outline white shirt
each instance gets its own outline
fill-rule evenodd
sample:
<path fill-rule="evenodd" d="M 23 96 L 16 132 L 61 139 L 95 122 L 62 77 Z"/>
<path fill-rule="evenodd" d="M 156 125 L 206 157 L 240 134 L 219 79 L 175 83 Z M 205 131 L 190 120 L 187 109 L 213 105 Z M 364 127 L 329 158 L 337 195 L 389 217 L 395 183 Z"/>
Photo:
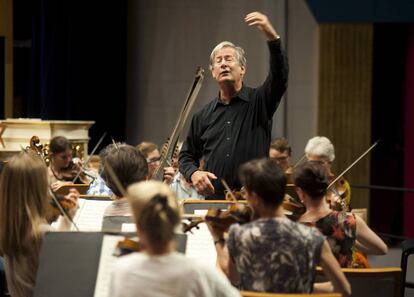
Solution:
<path fill-rule="evenodd" d="M 121 257 L 115 264 L 112 275 L 110 297 L 127 297 L 131 296 L 150 297 L 211 297 L 211 296 L 220 297 L 228 296 L 231 297 L 236 296 L 240 297 L 240 293 L 232 286 L 225 276 L 214 268 L 205 266 L 176 252 L 158 256 L 150 256 L 144 253 L 135 253 Z"/>

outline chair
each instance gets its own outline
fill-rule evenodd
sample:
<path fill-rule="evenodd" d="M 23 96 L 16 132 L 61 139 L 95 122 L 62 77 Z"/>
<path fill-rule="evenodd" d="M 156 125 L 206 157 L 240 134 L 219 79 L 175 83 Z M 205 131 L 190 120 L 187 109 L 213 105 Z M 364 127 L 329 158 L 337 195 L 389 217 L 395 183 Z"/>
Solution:
<path fill-rule="evenodd" d="M 414 240 L 406 240 L 401 243 L 402 254 L 401 259 L 402 279 L 402 285 L 401 296 L 403 297 L 405 293 L 405 289 L 407 288 L 414 289 L 414 283 L 412 282 L 408 282 L 406 279 L 407 273 L 407 269 L 409 257 L 410 255 L 414 254 Z"/>
<path fill-rule="evenodd" d="M 372 296 L 391 297 L 400 297 L 402 281 L 402 270 L 398 267 L 389 267 L 385 268 L 343 268 L 341 269 L 350 283 L 353 297 L 368 297 Z M 321 268 L 317 267 L 317 281 L 326 281 Z"/>
<path fill-rule="evenodd" d="M 294 294 L 290 294 L 286 293 L 287 294 L 279 293 L 267 293 L 248 291 L 241 291 L 241 296 L 246 297 L 341 297 L 342 295 L 338 293 L 333 293 L 313 294 L 302 294 L 298 293 Z"/>

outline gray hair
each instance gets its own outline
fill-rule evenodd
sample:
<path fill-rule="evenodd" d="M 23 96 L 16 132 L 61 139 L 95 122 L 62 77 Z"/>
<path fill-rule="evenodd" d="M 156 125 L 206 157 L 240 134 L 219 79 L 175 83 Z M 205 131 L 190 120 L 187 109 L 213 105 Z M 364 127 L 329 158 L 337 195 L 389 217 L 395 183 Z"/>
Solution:
<path fill-rule="evenodd" d="M 210 70 L 212 70 L 214 63 L 214 59 L 217 52 L 218 51 L 224 48 L 229 47 L 234 49 L 238 63 L 242 66 L 245 67 L 247 63 L 245 52 L 242 47 L 237 46 L 232 43 L 228 41 L 224 41 L 216 45 L 216 46 L 211 53 L 210 58 L 210 65 L 209 63 Z"/>
<path fill-rule="evenodd" d="M 311 138 L 308 142 L 305 148 L 305 152 L 306 156 L 313 155 L 319 156 L 329 162 L 333 162 L 335 158 L 335 154 L 334 147 L 330 140 L 326 137 L 322 136 L 318 136 Z"/>

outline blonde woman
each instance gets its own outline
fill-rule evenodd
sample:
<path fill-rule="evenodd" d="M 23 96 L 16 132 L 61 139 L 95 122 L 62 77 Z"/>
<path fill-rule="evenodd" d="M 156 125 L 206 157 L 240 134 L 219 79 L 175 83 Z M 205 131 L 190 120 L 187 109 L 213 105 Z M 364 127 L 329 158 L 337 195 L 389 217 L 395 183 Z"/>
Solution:
<path fill-rule="evenodd" d="M 47 168 L 42 159 L 33 153 L 21 152 L 10 159 L 4 168 L 0 180 L 0 250 L 5 260 L 6 277 L 9 291 L 12 297 L 22 297 L 32 296 L 38 264 L 38 259 L 42 241 L 46 232 L 51 230 L 47 219 L 50 215 L 50 198 Z M 65 198 L 67 202 L 76 205 L 79 194 L 76 190 L 72 190 Z M 66 229 L 70 228 L 70 222 L 61 219 L 58 229 Z"/>
<path fill-rule="evenodd" d="M 135 219 L 140 240 L 144 247 L 144 251 L 121 257 L 114 267 L 112 279 L 110 296 L 139 296 L 143 297 L 152 296 L 175 296 L 179 297 L 192 296 L 240 296 L 239 292 L 232 286 L 226 278 L 213 268 L 205 267 L 175 251 L 174 231 L 181 221 L 180 212 L 176 197 L 166 184 L 156 181 L 149 181 L 131 185 L 128 190 L 128 196 Z"/>

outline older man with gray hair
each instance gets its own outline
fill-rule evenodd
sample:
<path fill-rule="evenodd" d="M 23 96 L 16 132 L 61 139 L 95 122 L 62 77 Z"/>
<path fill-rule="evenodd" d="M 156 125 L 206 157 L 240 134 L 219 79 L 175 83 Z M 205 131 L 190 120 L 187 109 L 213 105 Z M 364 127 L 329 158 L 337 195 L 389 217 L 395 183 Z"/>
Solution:
<path fill-rule="evenodd" d="M 224 189 L 219 180 L 224 178 L 232 189 L 240 188 L 240 184 L 237 174 L 239 166 L 249 160 L 267 157 L 271 138 L 272 118 L 287 87 L 288 68 L 286 56 L 282 53 L 280 38 L 265 14 L 254 12 L 247 15 L 244 20 L 248 26 L 253 26 L 265 34 L 270 54 L 270 64 L 268 76 L 263 84 L 256 88 L 251 88 L 242 83 L 246 70 L 246 60 L 244 50 L 230 42 L 226 41 L 219 43 L 213 50 L 210 57 L 210 68 L 212 76 L 218 84 L 219 88 L 218 96 L 193 116 L 190 129 L 180 154 L 180 171 L 188 181 L 191 181 L 198 193 L 206 195 L 208 199 L 222 199 L 224 195 Z M 200 159 L 205 160 L 204 168 L 200 168 Z"/>

